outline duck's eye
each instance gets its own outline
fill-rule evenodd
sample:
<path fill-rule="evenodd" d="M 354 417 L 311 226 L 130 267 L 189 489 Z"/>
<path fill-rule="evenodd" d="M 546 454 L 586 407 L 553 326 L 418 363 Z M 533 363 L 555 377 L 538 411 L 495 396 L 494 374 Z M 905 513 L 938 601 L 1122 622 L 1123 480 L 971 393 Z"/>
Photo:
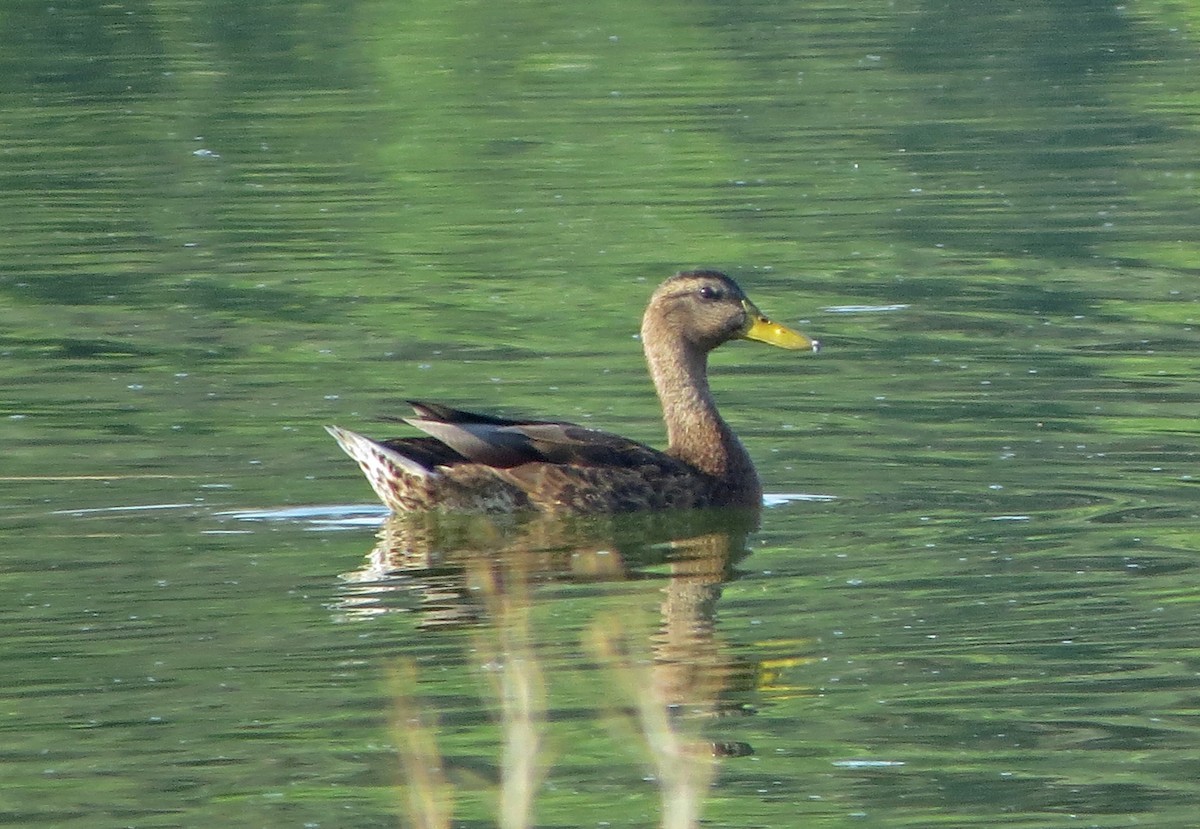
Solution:
<path fill-rule="evenodd" d="M 701 299 L 708 301 L 720 300 L 723 296 L 722 292 L 717 288 L 710 285 L 704 285 L 699 288 L 698 293 Z"/>

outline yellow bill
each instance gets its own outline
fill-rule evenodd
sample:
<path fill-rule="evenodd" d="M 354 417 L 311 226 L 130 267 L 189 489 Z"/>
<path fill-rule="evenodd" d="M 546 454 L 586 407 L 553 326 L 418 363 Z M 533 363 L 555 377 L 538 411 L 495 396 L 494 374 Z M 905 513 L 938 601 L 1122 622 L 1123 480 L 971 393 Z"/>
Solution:
<path fill-rule="evenodd" d="M 803 334 L 770 320 L 749 301 L 745 300 L 743 304 L 747 313 L 748 325 L 742 335 L 744 339 L 762 342 L 779 347 L 792 350 L 802 350 L 819 351 L 820 343 Z"/>

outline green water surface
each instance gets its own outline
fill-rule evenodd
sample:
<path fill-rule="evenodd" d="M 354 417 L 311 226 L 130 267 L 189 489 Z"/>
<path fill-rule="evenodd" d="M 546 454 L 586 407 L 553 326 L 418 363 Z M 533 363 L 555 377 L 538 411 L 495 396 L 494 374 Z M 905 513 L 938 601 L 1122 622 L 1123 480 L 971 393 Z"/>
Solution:
<path fill-rule="evenodd" d="M 417 665 L 416 699 L 434 716 L 462 827 L 494 825 L 500 738 L 480 633 L 489 617 L 467 559 L 526 564 L 533 643 L 547 684 L 546 774 L 533 823 L 540 826 L 658 826 L 658 789 L 633 739 L 612 724 L 614 685 L 585 643 L 593 626 L 622 622 L 647 662 L 672 679 L 688 728 L 743 755 L 723 759 L 704 804 L 705 826 L 1193 827 L 1200 794 L 1200 570 L 1197 126 L 1197 14 L 1187 4 L 1054 2 L 445 3 L 13 2 L 0 8 L 0 825 L 35 827 L 397 826 L 404 799 L 387 676 L 402 659 Z M 494 412 L 572 419 L 661 445 L 660 415 L 635 336 L 644 302 L 660 279 L 690 266 L 728 270 L 768 314 L 824 341 L 815 358 L 737 342 L 712 357 L 714 393 L 758 464 L 770 502 L 750 537 L 721 523 L 469 529 L 473 558 L 411 543 L 399 560 L 375 546 L 381 512 L 357 470 L 320 428 L 330 422 L 382 436 L 405 428 L 378 420 L 411 396 Z"/>

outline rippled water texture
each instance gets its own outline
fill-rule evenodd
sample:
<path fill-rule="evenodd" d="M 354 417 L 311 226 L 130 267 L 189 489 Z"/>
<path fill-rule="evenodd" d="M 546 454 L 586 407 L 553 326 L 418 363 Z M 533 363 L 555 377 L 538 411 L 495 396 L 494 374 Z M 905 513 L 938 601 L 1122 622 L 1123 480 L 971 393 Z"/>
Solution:
<path fill-rule="evenodd" d="M 166 3 L 8 3 L 0 13 L 0 661 L 0 824 L 50 827 L 397 826 L 422 779 L 463 827 L 495 825 L 499 810 L 530 808 L 538 826 L 656 826 L 667 813 L 721 827 L 865 826 L 1194 827 L 1200 798 L 1198 393 L 1197 15 L 1184 4 L 932 3 L 800 4 Z M 659 279 L 690 266 L 728 270 L 769 316 L 823 340 L 815 357 L 736 343 L 712 356 L 714 394 L 757 462 L 769 496 L 761 517 L 720 513 L 571 521 L 393 518 L 321 428 L 327 422 L 385 437 L 409 396 L 492 412 L 572 419 L 661 445 L 660 416 L 635 337 L 644 302 Z"/>

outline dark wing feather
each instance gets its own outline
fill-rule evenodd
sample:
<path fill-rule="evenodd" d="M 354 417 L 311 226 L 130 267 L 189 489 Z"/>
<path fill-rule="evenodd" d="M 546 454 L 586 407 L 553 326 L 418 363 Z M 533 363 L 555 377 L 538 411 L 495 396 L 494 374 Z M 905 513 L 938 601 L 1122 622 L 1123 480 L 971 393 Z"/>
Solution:
<path fill-rule="evenodd" d="M 586 428 L 566 422 L 509 419 L 463 411 L 439 404 L 420 401 L 410 401 L 418 417 L 405 419 L 408 423 L 430 435 L 468 462 L 506 469 L 529 463 L 544 463 L 593 467 L 634 467 L 678 463 L 664 454 L 645 445 L 611 433 Z M 442 465 L 454 465 L 454 458 Z"/>
<path fill-rule="evenodd" d="M 407 402 L 421 419 L 426 419 L 446 423 L 462 423 L 489 424 L 501 426 L 509 426 L 544 422 L 530 420 L 518 421 L 456 409 L 439 403 L 424 401 L 408 400 Z"/>
<path fill-rule="evenodd" d="M 640 443 L 609 432 L 585 428 L 571 423 L 529 424 L 522 429 L 543 462 L 593 467 L 598 466 L 635 467 L 650 464 L 660 464 L 667 456 L 657 450 Z"/>
<path fill-rule="evenodd" d="M 397 438 L 377 441 L 379 444 L 412 460 L 431 471 L 440 466 L 451 466 L 466 462 L 466 458 L 445 443 L 432 437 L 413 437 L 409 438 Z"/>

